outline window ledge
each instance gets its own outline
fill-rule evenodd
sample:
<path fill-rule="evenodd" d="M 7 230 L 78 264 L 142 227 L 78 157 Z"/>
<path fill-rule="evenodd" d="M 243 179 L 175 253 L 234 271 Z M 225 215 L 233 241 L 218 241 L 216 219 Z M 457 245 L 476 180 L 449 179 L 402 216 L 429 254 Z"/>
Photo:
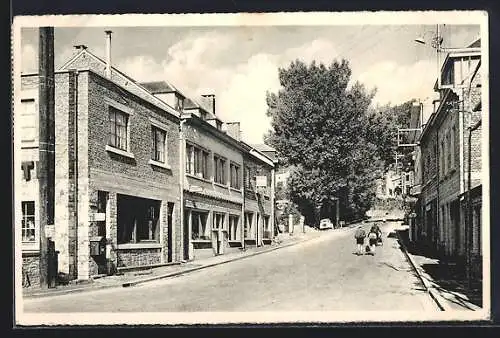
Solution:
<path fill-rule="evenodd" d="M 230 190 L 233 191 L 240 193 L 242 192 L 242 191 L 241 187 L 240 189 L 232 187 L 230 187 Z"/>
<path fill-rule="evenodd" d="M 35 140 L 21 140 L 20 145 L 21 145 L 21 149 L 38 148 L 39 146 L 39 142 Z"/>
<path fill-rule="evenodd" d="M 164 163 L 150 159 L 149 162 L 149 164 L 155 166 L 160 167 L 162 168 L 171 170 L 171 166 L 165 163 Z"/>
<path fill-rule="evenodd" d="M 142 242 L 144 243 L 138 242 L 140 243 L 130 243 L 118 244 L 117 247 L 118 250 L 125 249 L 161 249 L 162 247 L 163 246 L 159 243 L 155 242 Z"/>
<path fill-rule="evenodd" d="M 195 174 L 186 173 L 186 176 L 191 178 L 199 180 L 205 182 L 209 182 L 211 181 L 205 178 L 194 175 Z"/>
<path fill-rule="evenodd" d="M 216 185 L 220 187 L 225 188 L 227 189 L 228 187 L 227 183 L 226 185 L 216 182 L 213 182 L 215 186 Z"/>
<path fill-rule="evenodd" d="M 211 243 L 212 241 L 211 239 L 207 240 L 197 239 L 191 240 L 192 243 Z"/>
<path fill-rule="evenodd" d="M 106 145 L 105 150 L 111 152 L 115 153 L 122 156 L 134 159 L 135 158 L 134 154 L 127 151 L 122 150 L 109 145 Z"/>
<path fill-rule="evenodd" d="M 39 248 L 35 243 L 29 242 L 23 242 L 22 245 L 22 252 L 23 254 L 34 255 L 38 255 L 40 252 Z"/>

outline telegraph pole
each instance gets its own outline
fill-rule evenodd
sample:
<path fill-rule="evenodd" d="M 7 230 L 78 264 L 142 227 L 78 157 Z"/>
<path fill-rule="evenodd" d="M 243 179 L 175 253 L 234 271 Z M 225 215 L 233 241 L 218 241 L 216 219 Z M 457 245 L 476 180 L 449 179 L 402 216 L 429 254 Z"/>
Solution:
<path fill-rule="evenodd" d="M 54 31 L 53 27 L 41 27 L 39 30 L 39 174 L 39 217 L 40 231 L 39 235 L 40 241 L 40 284 L 41 288 L 48 288 L 50 283 L 48 271 L 49 267 L 48 256 L 49 241 L 47 237 L 47 228 L 54 225 L 54 206 L 55 174 L 55 130 L 54 75 Z"/>

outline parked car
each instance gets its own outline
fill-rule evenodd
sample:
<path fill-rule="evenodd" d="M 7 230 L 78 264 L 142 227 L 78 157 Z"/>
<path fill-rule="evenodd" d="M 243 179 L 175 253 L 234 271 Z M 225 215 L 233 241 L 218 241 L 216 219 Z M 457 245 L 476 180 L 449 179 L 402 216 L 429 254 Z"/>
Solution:
<path fill-rule="evenodd" d="M 322 219 L 321 221 L 320 219 L 319 229 L 322 230 L 328 229 L 332 229 L 334 228 L 333 224 L 330 219 Z"/>

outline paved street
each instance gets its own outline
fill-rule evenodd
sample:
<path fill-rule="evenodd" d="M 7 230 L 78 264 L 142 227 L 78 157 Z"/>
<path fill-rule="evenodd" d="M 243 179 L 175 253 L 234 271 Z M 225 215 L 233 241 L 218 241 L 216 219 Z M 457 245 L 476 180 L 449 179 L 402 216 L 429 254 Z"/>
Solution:
<path fill-rule="evenodd" d="M 354 254 L 355 248 L 352 230 L 342 231 L 330 231 L 319 238 L 294 246 L 199 271 L 179 277 L 142 284 L 135 287 L 105 290 L 26 300 L 24 306 L 26 312 L 88 312 L 189 311 L 332 311 L 340 310 L 351 311 L 388 311 L 392 310 L 411 311 L 425 311 L 438 310 L 411 270 L 394 237 L 387 237 L 395 224 L 389 224 L 383 228 L 385 245 L 377 247 L 376 256 L 358 256 Z"/>

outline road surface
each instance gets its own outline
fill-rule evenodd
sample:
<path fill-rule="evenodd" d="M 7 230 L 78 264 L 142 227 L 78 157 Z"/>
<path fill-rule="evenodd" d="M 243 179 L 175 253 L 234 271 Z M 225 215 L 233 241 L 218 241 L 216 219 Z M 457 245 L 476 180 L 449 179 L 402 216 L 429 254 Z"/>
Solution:
<path fill-rule="evenodd" d="M 43 298 L 24 300 L 24 312 L 132 312 L 151 311 L 155 312 L 216 311 L 372 311 L 422 311 L 437 310 L 400 250 L 396 239 L 390 235 L 394 225 L 390 223 L 382 227 L 385 245 L 377 247 L 376 255 L 355 256 L 355 244 L 352 230 L 329 230 L 319 238 L 304 243 L 237 261 L 201 270 L 183 276 L 146 283 L 134 287 L 102 290 Z"/>

